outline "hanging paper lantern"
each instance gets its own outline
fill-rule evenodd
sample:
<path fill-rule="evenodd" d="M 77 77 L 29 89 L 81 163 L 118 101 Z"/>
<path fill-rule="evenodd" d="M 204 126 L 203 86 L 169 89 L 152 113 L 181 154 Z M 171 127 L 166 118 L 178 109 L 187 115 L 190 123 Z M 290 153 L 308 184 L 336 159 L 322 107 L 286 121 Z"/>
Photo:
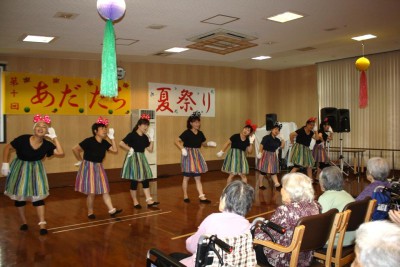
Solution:
<path fill-rule="evenodd" d="M 113 21 L 120 19 L 124 15 L 126 7 L 124 0 L 97 0 L 97 9 L 100 15 L 107 20 L 104 33 L 103 45 L 102 58 L 102 68 L 100 90 L 100 95 L 108 97 L 114 97 L 118 95 L 118 86 L 117 65 L 115 43 L 115 34 L 113 26 Z"/>
<path fill-rule="evenodd" d="M 357 60 L 355 64 L 357 69 L 357 70 L 361 71 L 360 80 L 359 100 L 359 108 L 363 108 L 367 107 L 368 101 L 367 79 L 365 71 L 369 68 L 370 64 L 370 62 L 367 58 L 363 57 L 362 57 L 358 59 Z"/>
<path fill-rule="evenodd" d="M 126 9 L 126 5 L 124 0 L 98 0 L 97 3 L 97 9 L 100 15 L 105 19 L 114 21 L 120 19 L 124 14 Z"/>

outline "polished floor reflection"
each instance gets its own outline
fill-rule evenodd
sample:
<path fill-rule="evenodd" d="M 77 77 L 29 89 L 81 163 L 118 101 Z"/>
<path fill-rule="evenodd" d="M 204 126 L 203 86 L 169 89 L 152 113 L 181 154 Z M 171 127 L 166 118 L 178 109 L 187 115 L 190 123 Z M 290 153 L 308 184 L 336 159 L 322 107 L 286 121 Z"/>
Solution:
<path fill-rule="evenodd" d="M 143 195 L 140 199 L 143 209 L 139 210 L 134 209 L 129 192 L 129 182 L 111 183 L 111 195 L 114 206 L 125 210 L 116 218 L 110 218 L 101 196 L 97 196 L 95 202 L 96 220 L 89 220 L 87 216 L 85 195 L 73 191 L 73 187 L 52 188 L 49 196 L 46 200 L 46 218 L 49 232 L 48 236 L 40 236 L 37 216 L 34 207 L 29 203 L 26 207 L 29 230 L 25 232 L 19 230 L 20 222 L 18 214 L 13 202 L 4 195 L 0 195 L 0 266 L 145 266 L 146 253 L 149 248 L 156 247 L 167 252 L 185 251 L 185 239 L 196 230 L 198 226 L 205 217 L 211 213 L 218 212 L 218 202 L 221 191 L 226 184 L 226 175 L 218 171 L 206 173 L 202 178 L 204 190 L 208 198 L 212 200 L 212 204 L 202 204 L 198 202 L 194 181 L 190 180 L 189 193 L 192 203 L 184 203 L 181 188 L 181 176 L 176 176 L 158 179 L 157 184 L 157 200 L 161 202 L 158 208 L 146 208 Z M 264 180 L 267 190 L 256 190 L 256 198 L 252 209 L 248 216 L 249 220 L 259 216 L 269 218 L 276 206 L 280 204 L 280 193 L 272 188 L 272 181 Z M 350 178 L 346 183 L 346 189 L 355 195 L 365 186 L 364 178 L 358 183 L 356 178 Z M 249 177 L 249 183 L 259 188 L 253 172 Z M 315 185 L 316 195 L 320 194 L 319 186 Z"/>

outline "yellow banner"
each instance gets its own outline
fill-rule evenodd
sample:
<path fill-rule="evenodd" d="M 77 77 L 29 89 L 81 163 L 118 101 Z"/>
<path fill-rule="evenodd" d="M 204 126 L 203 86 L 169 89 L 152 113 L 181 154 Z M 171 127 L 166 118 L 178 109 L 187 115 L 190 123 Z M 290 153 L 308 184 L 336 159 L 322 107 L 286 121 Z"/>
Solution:
<path fill-rule="evenodd" d="M 100 96 L 100 79 L 81 78 L 23 73 L 5 72 L 5 114 L 54 114 L 77 115 L 81 114 L 88 115 L 120 115 L 129 114 L 131 106 L 131 88 L 129 83 L 125 81 L 118 81 L 118 97 L 109 98 Z"/>

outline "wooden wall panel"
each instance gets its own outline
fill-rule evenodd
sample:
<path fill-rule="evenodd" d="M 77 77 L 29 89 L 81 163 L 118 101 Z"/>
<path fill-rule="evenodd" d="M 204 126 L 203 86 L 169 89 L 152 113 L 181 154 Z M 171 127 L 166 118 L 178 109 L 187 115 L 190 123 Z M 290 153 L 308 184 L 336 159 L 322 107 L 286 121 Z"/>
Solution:
<path fill-rule="evenodd" d="M 313 106 L 317 112 L 316 81 L 316 71 L 314 67 L 309 67 L 276 72 L 261 70 L 246 70 L 226 67 L 140 63 L 118 62 L 126 71 L 126 80 L 132 83 L 132 109 L 148 108 L 148 82 L 178 84 L 194 86 L 211 87 L 216 88 L 216 118 L 202 118 L 202 128 L 208 140 L 217 141 L 217 148 L 203 148 L 203 154 L 207 160 L 217 160 L 216 154 L 231 135 L 240 131 L 244 125 L 245 120 L 249 118 L 259 125 L 265 125 L 265 114 L 273 112 L 279 114 L 279 119 L 299 123 L 315 113 Z M 99 78 L 101 70 L 100 61 L 92 61 L 73 59 L 46 59 L 0 55 L 0 61 L 7 62 L 7 71 L 25 72 L 42 74 Z M 71 148 L 85 138 L 91 136 L 90 128 L 98 116 L 69 116 L 53 115 L 54 126 L 67 155 L 62 159 L 52 159 L 45 162 L 48 173 L 76 171 L 73 165 L 75 161 Z M 180 163 L 180 150 L 174 145 L 174 141 L 186 127 L 186 117 L 171 117 L 157 116 L 157 143 L 158 149 L 157 160 L 159 165 Z M 16 115 L 7 117 L 7 132 L 8 142 L 20 134 L 32 132 L 32 116 Z M 115 130 L 117 144 L 132 128 L 130 116 L 107 116 Z M 104 162 L 106 168 L 121 168 L 125 153 L 120 149 L 117 155 L 108 154 Z M 287 99 L 293 97 L 297 107 L 293 106 L 289 108 Z M 0 145 L 1 152 L 4 145 Z"/>

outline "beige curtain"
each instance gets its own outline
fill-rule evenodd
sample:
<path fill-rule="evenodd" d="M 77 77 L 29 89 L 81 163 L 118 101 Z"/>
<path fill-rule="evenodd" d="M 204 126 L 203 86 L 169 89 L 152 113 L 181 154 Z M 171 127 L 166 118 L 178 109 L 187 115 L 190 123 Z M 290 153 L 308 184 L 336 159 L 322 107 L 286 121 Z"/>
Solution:
<path fill-rule="evenodd" d="M 318 87 L 319 109 L 326 107 L 335 107 L 339 109 L 349 109 L 350 113 L 350 120 L 351 132 L 341 134 L 343 147 L 369 148 L 386 149 L 400 149 L 400 55 L 400 51 L 383 53 L 365 56 L 370 60 L 370 68 L 366 71 L 368 88 L 368 107 L 361 109 L 359 107 L 359 87 L 360 73 L 355 67 L 356 58 L 347 59 L 317 64 L 318 74 Z M 381 156 L 387 158 L 391 165 L 396 163 L 400 156 L 400 152 L 396 152 L 393 160 L 392 158 L 393 152 L 375 151 L 367 151 L 364 154 L 364 159 L 375 156 Z M 332 143 L 333 146 L 339 146 L 340 133 L 335 133 L 335 139 Z M 345 153 L 347 160 L 351 160 L 352 156 Z"/>

